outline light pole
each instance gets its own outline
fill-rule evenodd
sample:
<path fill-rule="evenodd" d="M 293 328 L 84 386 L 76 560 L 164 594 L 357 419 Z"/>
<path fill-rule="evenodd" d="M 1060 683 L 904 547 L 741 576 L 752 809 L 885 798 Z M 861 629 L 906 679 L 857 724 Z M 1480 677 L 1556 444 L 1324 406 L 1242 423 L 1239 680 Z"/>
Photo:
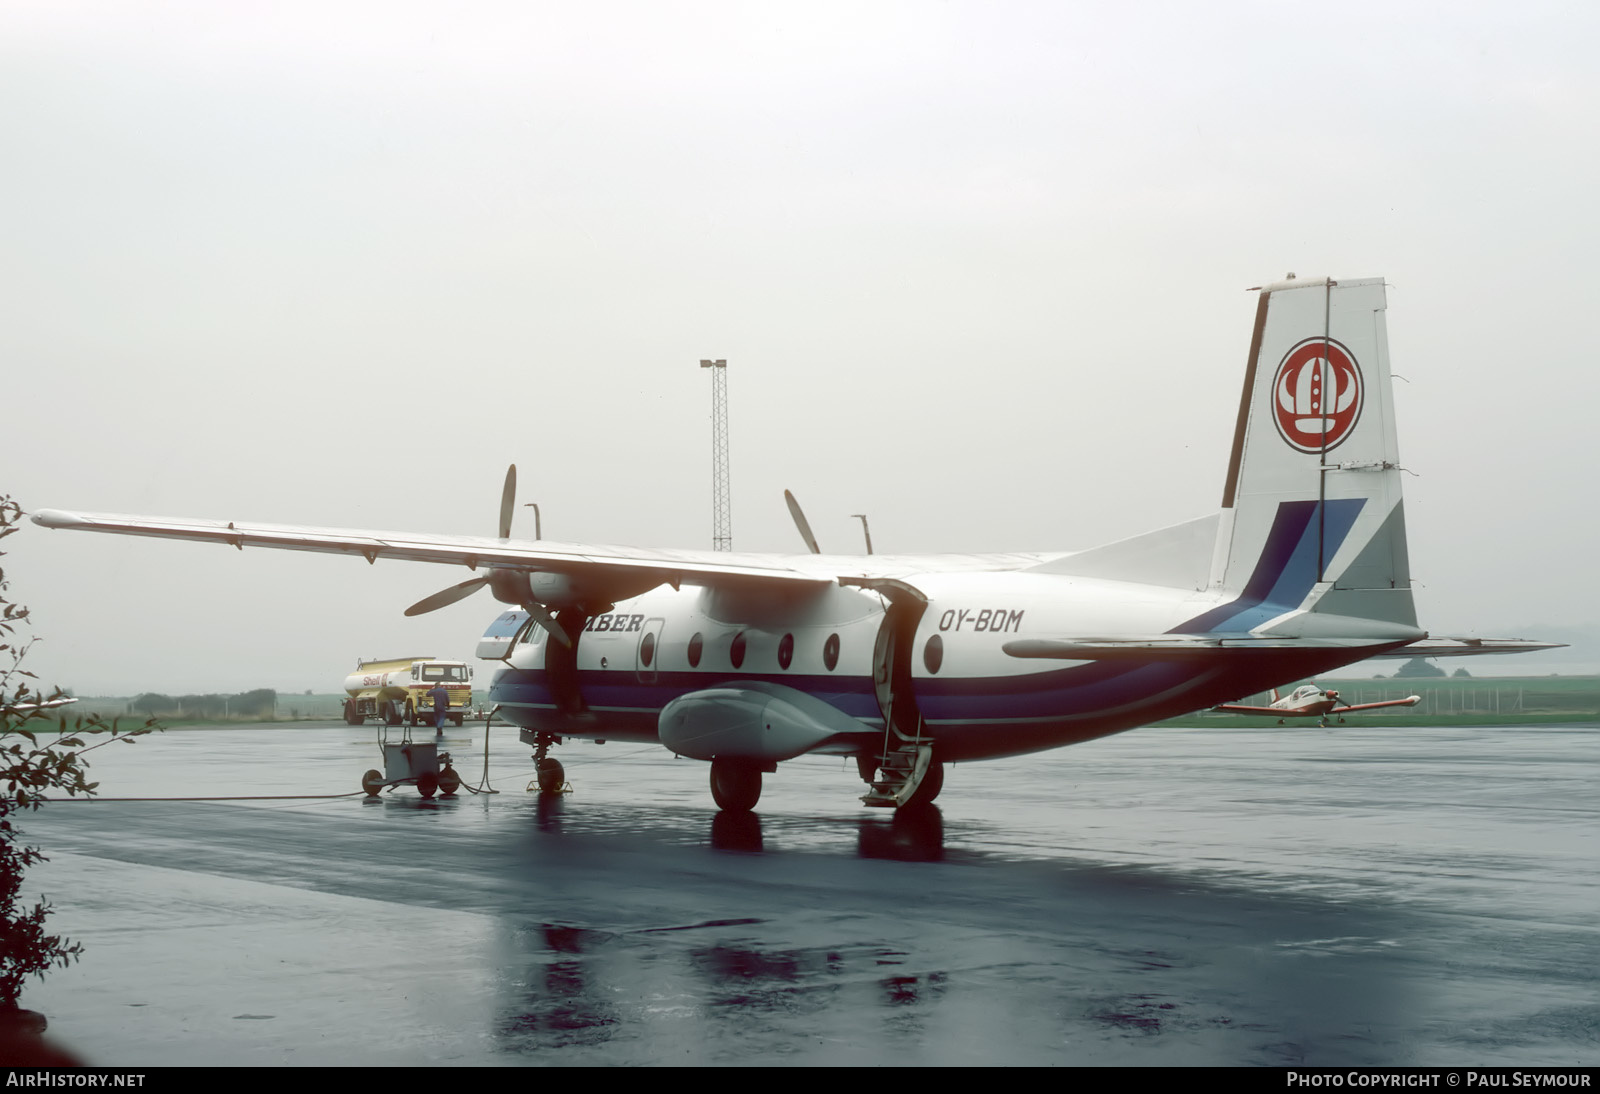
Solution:
<path fill-rule="evenodd" d="M 728 417 L 726 383 L 727 363 L 725 359 L 701 359 L 699 367 L 713 370 L 713 512 L 714 522 L 713 549 L 719 551 L 732 551 L 728 445 Z"/>

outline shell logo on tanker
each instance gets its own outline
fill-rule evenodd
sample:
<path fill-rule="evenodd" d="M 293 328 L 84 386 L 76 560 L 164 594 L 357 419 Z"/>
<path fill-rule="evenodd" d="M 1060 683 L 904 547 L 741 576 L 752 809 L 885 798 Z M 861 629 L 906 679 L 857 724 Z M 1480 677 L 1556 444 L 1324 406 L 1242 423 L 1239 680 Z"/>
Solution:
<path fill-rule="evenodd" d="M 1318 337 L 1300 342 L 1285 355 L 1272 384 L 1274 419 L 1281 437 L 1293 448 L 1304 453 L 1318 453 L 1335 447 L 1349 436 L 1359 418 L 1364 398 L 1363 377 L 1352 353 L 1339 342 Z"/>

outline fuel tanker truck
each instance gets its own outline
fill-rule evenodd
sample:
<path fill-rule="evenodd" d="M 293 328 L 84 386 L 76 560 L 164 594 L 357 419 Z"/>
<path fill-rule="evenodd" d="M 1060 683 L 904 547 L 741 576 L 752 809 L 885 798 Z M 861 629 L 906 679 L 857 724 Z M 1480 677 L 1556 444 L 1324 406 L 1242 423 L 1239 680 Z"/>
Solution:
<path fill-rule="evenodd" d="M 348 696 L 343 709 L 346 723 L 359 726 L 372 717 L 381 718 L 386 725 L 415 724 L 432 721 L 433 705 L 427 692 L 442 684 L 449 696 L 449 719 L 459 727 L 472 705 L 472 668 L 465 662 L 440 660 L 430 657 L 405 657 L 393 659 L 358 661 L 357 670 L 345 678 L 344 688 Z"/>

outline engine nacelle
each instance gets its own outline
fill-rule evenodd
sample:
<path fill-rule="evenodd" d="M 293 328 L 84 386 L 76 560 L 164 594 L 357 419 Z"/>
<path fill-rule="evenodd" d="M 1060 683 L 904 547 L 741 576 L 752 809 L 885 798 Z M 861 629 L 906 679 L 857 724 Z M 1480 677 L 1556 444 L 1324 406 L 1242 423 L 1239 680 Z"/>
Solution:
<path fill-rule="evenodd" d="M 652 573 L 642 574 L 626 571 L 594 578 L 579 579 L 565 574 L 542 571 L 530 572 L 497 568 L 491 571 L 488 584 L 493 595 L 504 604 L 522 606 L 532 599 L 555 613 L 570 608 L 580 608 L 590 615 L 600 614 L 610 610 L 617 601 L 631 599 L 663 583 L 665 578 Z"/>
<path fill-rule="evenodd" d="M 674 753 L 696 759 L 734 758 L 775 762 L 794 758 L 841 734 L 869 736 L 876 731 L 819 699 L 791 687 L 757 680 L 689 693 L 668 703 L 659 714 L 658 733 L 662 744 Z"/>

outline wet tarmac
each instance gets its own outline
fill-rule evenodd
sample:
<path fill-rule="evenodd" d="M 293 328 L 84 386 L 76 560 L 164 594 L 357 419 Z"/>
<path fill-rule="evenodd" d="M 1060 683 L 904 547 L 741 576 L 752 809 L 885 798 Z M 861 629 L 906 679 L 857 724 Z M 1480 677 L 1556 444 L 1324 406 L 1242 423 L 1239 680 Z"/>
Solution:
<path fill-rule="evenodd" d="M 1361 723 L 1332 729 L 1146 729 L 1032 758 L 953 767 L 937 809 L 899 819 L 860 807 L 854 766 L 823 758 L 792 761 L 768 779 L 758 815 L 717 814 L 706 790 L 707 767 L 646 746 L 572 743 L 559 750 L 574 792 L 554 801 L 526 793 L 533 765 L 509 729 L 492 733 L 488 775 L 497 793 L 424 801 L 410 787 L 367 801 L 358 780 L 378 762 L 375 731 L 336 725 L 173 731 L 94 755 L 104 798 L 347 793 L 332 799 L 227 802 L 113 801 L 50 804 L 25 827 L 53 859 L 28 875 L 56 906 L 51 927 L 86 944 L 82 963 L 29 985 L 22 1002 L 50 1016 L 52 1036 L 93 1062 L 110 1065 L 902 1064 L 1589 1065 L 1600 1063 L 1600 834 L 1596 726 L 1403 730 Z M 469 784 L 482 777 L 482 725 L 446 734 Z"/>

